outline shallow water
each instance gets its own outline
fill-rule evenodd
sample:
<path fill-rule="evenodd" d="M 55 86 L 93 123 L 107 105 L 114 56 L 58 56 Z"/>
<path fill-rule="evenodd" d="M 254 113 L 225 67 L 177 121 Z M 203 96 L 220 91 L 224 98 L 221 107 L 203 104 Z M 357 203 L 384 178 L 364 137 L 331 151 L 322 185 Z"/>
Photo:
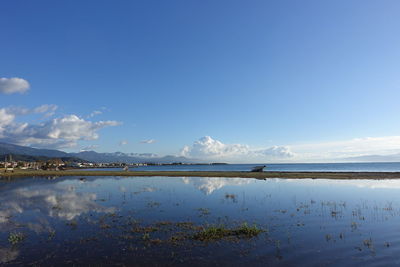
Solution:
<path fill-rule="evenodd" d="M 400 248 L 400 180 L 289 180 L 273 179 L 265 180 L 234 178 L 148 177 L 65 177 L 51 179 L 26 177 L 0 181 L 0 263 L 12 265 L 42 264 L 63 265 L 113 264 L 160 265 L 233 265 L 252 264 L 256 266 L 274 265 L 285 266 L 358 265 L 399 265 L 398 255 Z M 209 226 L 222 225 L 227 228 L 239 227 L 244 223 L 250 226 L 255 225 L 264 231 L 255 237 L 232 236 L 216 240 L 200 241 L 193 238 L 196 233 Z"/>

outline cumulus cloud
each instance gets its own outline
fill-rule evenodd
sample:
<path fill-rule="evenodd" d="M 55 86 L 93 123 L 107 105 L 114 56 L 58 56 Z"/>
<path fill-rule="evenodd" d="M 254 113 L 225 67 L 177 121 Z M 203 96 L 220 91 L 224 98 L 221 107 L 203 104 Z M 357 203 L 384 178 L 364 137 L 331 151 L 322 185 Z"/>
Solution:
<path fill-rule="evenodd" d="M 146 139 L 148 140 L 143 140 L 139 142 L 142 144 L 152 144 L 156 142 L 156 140 L 152 139 Z"/>
<path fill-rule="evenodd" d="M 269 156 L 277 158 L 290 158 L 295 156 L 295 154 L 286 146 L 274 146 L 266 149 L 255 151 L 255 152 L 260 154 L 262 155 Z"/>
<path fill-rule="evenodd" d="M 247 145 L 235 144 L 224 144 L 221 142 L 212 138 L 209 136 L 205 136 L 194 142 L 192 146 L 185 146 L 182 151 L 182 155 L 187 157 L 200 158 L 224 158 L 233 156 L 244 155 L 248 154 L 250 149 Z"/>
<path fill-rule="evenodd" d="M 30 145 L 38 147 L 52 147 L 56 148 L 76 146 L 78 141 L 83 140 L 95 140 L 99 138 L 98 131 L 101 129 L 106 127 L 119 125 L 120 123 L 116 121 L 103 121 L 93 122 L 85 120 L 76 115 L 66 115 L 62 117 L 51 119 L 39 124 L 35 124 L 16 122 L 15 118 L 25 112 L 21 109 L 9 108 L 0 108 L 0 140 L 6 142 L 24 145 Z M 35 112 L 48 112 L 56 109 L 56 106 L 47 105 L 49 106 L 41 106 L 32 110 Z"/>
<path fill-rule="evenodd" d="M 400 155 L 400 136 L 368 137 L 326 142 L 295 144 L 288 146 L 274 146 L 263 149 L 255 149 L 243 144 L 225 144 L 208 136 L 196 140 L 191 146 L 185 146 L 182 150 L 180 155 L 191 158 L 209 160 L 223 160 L 229 162 L 260 162 L 264 161 L 273 162 L 332 162 L 355 161 L 399 161 Z"/>
<path fill-rule="evenodd" d="M 285 147 L 275 146 L 270 148 L 264 149 L 253 149 L 248 146 L 243 144 L 225 144 L 220 141 L 216 140 L 209 136 L 205 136 L 194 142 L 192 146 L 185 146 L 182 150 L 180 155 L 191 158 L 203 159 L 220 160 L 247 161 L 251 159 L 261 161 L 259 160 L 282 159 L 286 159 L 294 156 L 294 153 L 290 151 L 289 147 Z"/>
<path fill-rule="evenodd" d="M 0 134 L 3 130 L 4 132 L 5 127 L 9 125 L 13 122 L 15 118 L 15 114 L 12 113 L 7 110 L 8 109 L 3 108 L 1 109 L 0 110 Z"/>
<path fill-rule="evenodd" d="M 7 94 L 20 93 L 24 93 L 30 88 L 30 84 L 26 80 L 19 78 L 0 78 L 0 93 Z"/>

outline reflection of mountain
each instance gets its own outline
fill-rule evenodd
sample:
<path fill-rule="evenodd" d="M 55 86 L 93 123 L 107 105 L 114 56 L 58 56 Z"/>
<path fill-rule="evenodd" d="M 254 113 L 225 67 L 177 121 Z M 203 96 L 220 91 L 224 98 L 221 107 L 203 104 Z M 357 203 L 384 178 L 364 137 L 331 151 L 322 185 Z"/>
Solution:
<path fill-rule="evenodd" d="M 243 185 L 248 184 L 252 181 L 250 179 L 236 178 L 227 178 L 209 177 L 205 178 L 195 177 L 183 177 L 183 182 L 186 184 L 191 184 L 205 194 L 208 195 L 212 193 L 216 190 L 223 188 L 224 186 L 239 185 Z"/>
<path fill-rule="evenodd" d="M 36 212 L 42 216 L 37 216 L 37 222 L 31 222 L 26 225 L 35 232 L 40 232 L 48 229 L 48 224 L 45 216 L 66 220 L 71 220 L 82 214 L 90 211 L 97 212 L 112 212 L 113 208 L 106 208 L 99 205 L 95 202 L 96 194 L 87 194 L 75 192 L 74 187 L 62 187 L 56 184 L 51 184 L 43 185 L 38 186 L 10 189 L 0 190 L 0 229 L 5 230 L 11 225 L 11 218 L 15 221 L 17 215 L 26 212 Z"/>

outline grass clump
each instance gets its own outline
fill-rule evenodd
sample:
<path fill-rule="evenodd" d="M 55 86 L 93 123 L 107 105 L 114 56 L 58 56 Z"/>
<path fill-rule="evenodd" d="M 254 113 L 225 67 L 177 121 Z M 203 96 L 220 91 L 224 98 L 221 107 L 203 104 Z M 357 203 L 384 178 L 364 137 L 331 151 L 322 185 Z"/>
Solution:
<path fill-rule="evenodd" d="M 16 233 L 10 233 L 8 239 L 9 242 L 13 245 L 15 245 L 21 242 L 25 239 L 25 235 L 23 233 L 19 232 L 14 232 Z"/>
<path fill-rule="evenodd" d="M 209 241 L 221 239 L 230 237 L 245 238 L 251 238 L 256 236 L 265 231 L 255 226 L 257 225 L 250 226 L 246 223 L 243 223 L 242 225 L 236 228 L 227 228 L 223 225 L 217 226 L 212 226 L 205 228 L 199 232 L 193 235 L 193 239 L 201 241 Z"/>

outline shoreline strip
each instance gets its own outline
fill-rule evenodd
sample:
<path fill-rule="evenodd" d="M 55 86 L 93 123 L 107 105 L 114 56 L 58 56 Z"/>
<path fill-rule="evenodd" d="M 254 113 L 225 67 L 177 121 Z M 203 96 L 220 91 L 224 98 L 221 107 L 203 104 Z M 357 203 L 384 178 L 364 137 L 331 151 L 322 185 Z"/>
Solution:
<path fill-rule="evenodd" d="M 137 176 L 146 177 L 156 176 L 177 177 L 198 177 L 247 178 L 265 179 L 270 178 L 295 179 L 364 179 L 400 179 L 400 172 L 267 172 L 235 172 L 215 171 L 211 172 L 203 171 L 82 171 L 78 170 L 58 171 L 40 171 L 17 170 L 13 172 L 0 173 L 0 177 L 15 177 L 38 176 L 129 176 L 133 177 Z"/>

